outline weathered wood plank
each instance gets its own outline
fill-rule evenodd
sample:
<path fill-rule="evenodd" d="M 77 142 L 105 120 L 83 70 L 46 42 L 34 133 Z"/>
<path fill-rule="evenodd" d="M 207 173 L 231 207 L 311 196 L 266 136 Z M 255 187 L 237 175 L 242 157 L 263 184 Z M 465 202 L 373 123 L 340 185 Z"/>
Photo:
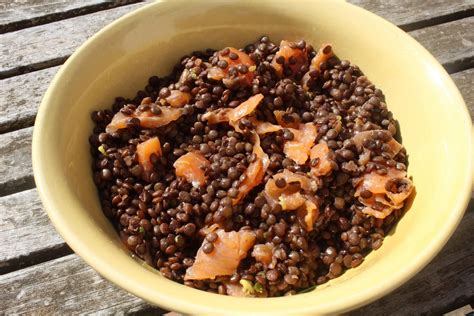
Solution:
<path fill-rule="evenodd" d="M 0 79 L 25 72 L 44 68 L 61 64 L 73 51 L 89 37 L 95 33 L 104 26 L 121 16 L 144 5 L 140 3 L 121 7 L 51 23 L 46 25 L 42 25 L 0 35 L 0 45 L 2 48 L 2 53 L 0 56 Z"/>
<path fill-rule="evenodd" d="M 2 80 L 0 87 L 0 133 L 8 132 L 20 128 L 32 126 L 42 97 L 54 75 L 58 71 L 59 67 L 55 67 Z M 450 75 L 457 85 L 462 94 L 470 112 L 471 116 L 474 122 L 474 68 Z M 30 88 L 27 90 L 22 90 L 26 86 Z"/>
<path fill-rule="evenodd" d="M 390 0 L 349 0 L 348 2 L 352 3 L 383 17 L 407 31 L 455 20 L 472 15 L 474 8 L 474 1 L 472 0 L 401 0 L 394 1 Z"/>
<path fill-rule="evenodd" d="M 2 196 L 22 190 L 28 189 L 34 186 L 33 174 L 31 162 L 31 144 L 33 127 L 32 127 L 0 135 L 0 196 Z"/>
<path fill-rule="evenodd" d="M 4 133 L 10 131 L 33 125 L 38 108 L 42 98 L 51 80 L 60 67 L 58 66 L 6 79 L 0 81 L 0 133 Z"/>
<path fill-rule="evenodd" d="M 12 271 L 27 266 L 59 257 L 72 252 L 62 239 L 56 232 L 43 208 L 36 189 L 31 189 L 0 198 L 0 234 L 0 239 L 2 242 L 2 249 L 0 253 L 0 274 Z"/>
<path fill-rule="evenodd" d="M 108 0 L 88 0 L 84 1 L 72 0 L 57 0 L 51 1 L 47 0 L 21 1 L 0 1 L 0 33 L 9 32 L 20 28 L 24 28 L 85 14 L 130 3 L 139 2 L 131 0 L 114 1 Z M 416 28 L 424 27 L 445 22 L 467 16 L 472 13 L 474 6 L 474 1 L 470 0 L 455 0 L 451 1 L 437 0 L 424 1 L 420 0 L 401 0 L 397 1 L 379 0 L 350 0 L 350 2 L 384 17 L 405 29 L 412 30 Z"/>
<path fill-rule="evenodd" d="M 1 80 L 0 83 L 0 133 L 3 133 L 27 126 L 33 125 L 35 115 L 43 94 L 46 90 L 49 83 L 59 67 L 53 67 Z M 474 39 L 472 34 L 468 34 L 468 27 L 474 28 L 473 22 L 474 18 L 469 18 L 463 20 L 432 27 L 410 33 L 416 38 L 436 56 L 448 69 L 453 66 L 465 65 L 466 61 L 473 60 L 474 46 L 469 49 L 469 45 L 473 45 Z M 457 82 L 460 86 L 459 87 L 474 116 L 473 94 L 474 90 L 472 82 L 473 79 L 472 70 L 467 70 L 455 75 L 454 73 L 453 78 L 458 78 Z M 460 27 L 463 25 L 467 26 L 464 30 Z M 458 31 L 453 33 L 453 29 Z M 23 88 L 28 86 L 28 90 Z"/>
<path fill-rule="evenodd" d="M 150 305 L 138 298 L 120 289 L 102 278 L 76 255 L 72 254 L 61 258 L 0 276 L 0 310 L 6 315 L 17 314 L 53 315 L 88 314 L 122 315 L 142 310 L 150 310 Z M 153 308 L 154 313 L 159 315 L 165 312 L 163 309 Z"/>
<path fill-rule="evenodd" d="M 9 296 L 2 297 L 0 292 L 0 310 L 4 311 L 8 310 L 7 314 L 14 313 L 18 309 L 8 309 L 11 307 L 1 307 L 4 302 L 12 301 L 12 305 L 21 305 L 18 310 L 20 312 L 22 310 L 27 313 L 35 312 L 40 313 L 48 313 L 62 311 L 67 308 L 64 313 L 81 311 L 88 312 L 121 313 L 131 313 L 136 312 L 149 311 L 152 307 L 138 299 L 132 297 L 133 304 L 128 301 L 123 302 L 115 297 L 114 293 L 119 292 L 118 296 L 121 298 L 125 295 L 123 291 L 117 289 L 109 283 L 103 280 L 91 269 L 87 267 L 78 259 L 74 256 L 66 257 L 8 274 L 6 276 L 11 276 L 16 274 L 17 279 L 11 281 L 8 286 L 11 290 L 10 284 L 18 283 L 17 291 Z M 462 261 L 458 254 L 466 248 L 449 250 L 446 249 L 451 249 L 451 244 L 459 234 L 461 227 L 468 226 L 462 230 L 462 235 L 470 236 L 468 228 L 474 224 L 472 217 L 467 226 L 466 221 L 466 216 L 463 220 L 460 227 L 451 240 L 439 256 L 426 268 L 412 280 L 399 290 L 383 299 L 369 306 L 362 309 L 355 314 L 379 314 L 388 313 L 393 314 L 394 311 L 401 311 L 400 306 L 410 305 L 407 309 L 403 309 L 403 314 L 417 313 L 437 313 L 451 310 L 447 306 L 455 307 L 463 303 L 463 299 L 473 299 L 473 297 L 466 297 L 465 293 L 473 293 L 473 288 L 466 286 L 462 292 L 462 287 L 457 287 L 452 284 L 465 285 L 465 281 L 473 283 L 472 275 L 474 274 L 472 270 L 468 270 L 469 265 L 461 265 L 469 261 Z M 27 134 L 27 129 L 3 135 L 0 135 L 0 177 L 4 178 L 13 175 L 8 181 L 0 180 L 0 195 L 7 194 L 23 188 L 32 186 L 31 167 L 29 164 L 30 158 L 30 153 L 31 131 Z M 450 61 L 462 60 L 460 66 L 453 63 L 454 67 L 451 69 L 465 69 L 467 64 L 472 66 L 472 52 L 466 56 L 466 50 L 463 51 L 452 59 L 449 55 L 456 52 L 456 46 L 448 46 L 451 44 L 462 45 L 472 49 L 473 38 L 469 36 L 468 30 L 473 27 L 472 21 L 465 19 L 470 23 L 464 24 L 460 24 L 448 29 L 451 33 L 436 33 L 440 31 L 439 27 L 451 26 L 454 22 L 432 27 L 437 28 L 426 33 L 419 34 L 415 33 L 414 38 L 418 35 L 422 37 L 419 41 L 429 49 L 429 44 L 432 44 L 435 48 L 448 50 L 435 53 L 432 51 L 436 58 L 439 54 L 448 56 L 446 64 L 451 67 Z M 20 103 L 24 104 L 24 100 L 32 100 L 25 95 L 25 91 L 15 89 L 16 93 L 12 92 L 15 90 L 9 90 L 11 93 L 6 100 L 11 104 L 5 107 L 2 99 L 3 85 L 8 80 L 22 77 L 21 81 L 27 79 L 22 76 L 16 77 L 4 80 L 0 84 L 0 132 L 3 125 L 7 126 L 8 122 L 21 122 L 16 125 L 13 123 L 12 127 L 6 127 L 3 131 L 11 130 L 23 126 L 22 119 L 25 125 L 30 125 L 33 121 L 34 116 L 42 94 L 41 89 L 46 90 L 46 84 L 41 85 L 39 80 L 32 97 L 34 105 L 29 104 L 34 111 L 29 112 L 24 118 L 20 112 L 2 122 L 5 112 L 9 112 L 8 108 L 15 105 L 16 100 Z M 88 275 L 92 273 L 87 282 L 80 282 L 77 290 L 75 296 L 63 299 L 60 291 L 55 292 L 55 288 L 59 288 L 61 284 L 73 280 L 70 284 L 75 284 L 75 279 L 68 278 L 69 272 L 67 268 L 69 261 L 64 264 L 56 270 L 56 262 L 61 264 L 68 258 L 72 258 L 80 262 L 76 267 L 78 272 L 74 275 L 78 274 L 80 279 L 84 274 Z M 473 70 L 471 69 L 452 75 L 461 90 L 468 105 L 471 111 L 471 116 L 474 117 L 472 112 L 474 108 L 472 104 L 473 100 Z M 23 76 L 31 75 L 30 79 L 22 84 L 14 80 L 10 81 L 11 85 L 16 85 L 17 88 L 26 86 L 25 83 L 30 83 L 34 82 L 34 73 L 38 76 L 42 76 L 44 71 L 44 81 L 48 83 L 56 70 L 52 68 L 25 75 Z M 89 285 L 94 283 L 95 278 L 99 279 L 101 283 L 106 283 L 99 288 L 105 288 L 106 304 L 97 307 L 95 299 L 101 303 L 102 290 L 95 290 L 95 285 L 91 291 Z M 34 273 L 30 274 L 31 278 L 22 279 L 20 277 L 24 271 L 29 271 L 36 267 L 41 268 L 46 271 L 51 269 L 57 272 L 47 275 Z M 49 287 L 50 296 L 44 296 L 39 294 L 46 283 L 58 278 L 64 278 L 63 283 L 53 283 L 58 286 Z M 427 310 L 413 309 L 420 308 L 420 299 L 415 299 L 407 300 L 412 297 L 418 297 L 425 298 L 429 297 L 431 301 L 421 300 L 422 305 L 436 305 L 438 309 Z M 44 283 L 34 288 L 26 287 L 32 293 L 25 291 L 25 284 L 29 284 L 32 279 L 43 280 Z M 31 198 L 29 204 L 23 202 L 25 209 L 29 210 L 37 207 L 39 202 L 37 199 Z M 15 157 L 21 157 L 26 161 L 20 161 L 16 163 L 18 170 L 16 167 L 8 169 L 7 163 L 15 162 Z M 0 199 L 0 209 L 3 209 L 2 205 L 11 205 L 5 202 L 8 199 L 15 198 L 17 195 L 5 197 Z M 452 294 L 446 294 L 447 292 L 442 292 L 438 289 L 441 285 L 446 286 L 446 283 L 452 290 Z M 467 245 L 472 244 L 473 239 L 467 240 L 460 237 L 462 240 L 457 242 L 456 245 Z M 439 257 L 445 254 L 450 258 L 442 260 L 440 267 L 430 268 L 434 265 L 438 265 Z M 69 306 L 56 309 L 47 309 L 47 305 L 44 310 L 40 304 L 44 304 L 55 307 L 65 305 Z M 81 305 L 74 305 L 74 301 L 83 296 L 86 296 L 86 301 L 81 300 Z M 51 225 L 45 232 L 49 231 L 51 239 L 56 234 Z M 436 42 L 441 35 L 443 47 L 435 47 Z M 67 56 L 65 55 L 48 60 L 51 61 L 64 60 Z M 473 261 L 472 251 L 470 254 L 463 256 L 467 259 Z M 20 193 L 31 195 L 36 190 L 30 190 Z M 0 278 L 0 288 L 4 288 L 3 278 Z M 22 134 L 26 140 L 24 143 L 17 134 Z M 409 25 L 408 23 L 403 24 L 403 20 L 409 17 L 400 18 L 402 25 Z M 2 234 L 2 227 L 3 223 L 0 219 L 0 234 Z M 22 169 L 30 169 L 23 173 L 17 173 Z M 24 200 L 28 200 L 28 196 L 19 196 Z M 440 293 L 445 293 L 444 298 L 439 298 Z M 40 245 L 41 248 L 47 249 L 47 246 Z M 416 289 L 405 288 L 410 285 Z M 67 288 L 64 292 L 68 293 L 71 289 Z M 425 37 L 428 44 L 422 42 Z M 9 150 L 13 150 L 14 154 L 9 154 Z M 427 12 L 433 9 L 424 8 Z M 454 42 L 451 36 L 457 37 Z M 49 71 L 53 72 L 50 75 L 45 73 Z M 19 201 L 11 203 L 17 203 L 15 205 L 20 205 Z M 76 42 L 79 44 L 86 39 Z M 429 295 L 423 294 L 428 290 Z M 28 111 L 24 107 L 22 112 Z M 16 218 L 13 218 L 18 222 L 22 222 Z M 50 266 L 46 265 L 50 263 L 55 263 Z M 396 299 L 400 294 L 402 298 Z M 395 303 L 392 303 L 394 297 L 395 295 Z M 451 302 L 445 298 L 451 298 Z M 61 238 L 56 235 L 57 240 Z M 4 204 L 1 201 L 5 198 Z M 138 300 L 137 304 L 133 299 Z M 414 11 L 410 9 L 406 12 Z M 463 27 L 465 32 L 461 32 Z M 82 268 L 77 266 L 82 264 Z M 439 284 L 436 282 L 443 280 Z M 56 299 L 57 295 L 61 299 Z M 456 302 L 456 298 L 461 299 Z M 468 275 L 462 270 L 467 271 Z M 113 296 L 110 300 L 109 295 Z M 368 3 L 373 1 L 364 1 Z M 41 215 L 46 218 L 45 214 Z M 387 1 L 387 5 L 391 3 Z M 440 32 L 444 32 L 443 28 Z M 0 65 L 2 64 L 0 57 Z M 10 186 L 11 182 L 14 185 Z M 16 297 L 19 300 L 15 301 Z M 385 308 L 386 304 L 389 307 Z M 0 263 L 2 258 L 0 256 Z M 456 1 L 451 2 L 456 3 Z"/>
<path fill-rule="evenodd" d="M 37 81 L 36 84 L 32 83 L 34 73 L 3 80 L 2 82 L 10 81 L 8 85 L 0 85 L 0 120 L 0 131 L 8 130 L 9 126 L 22 127 L 22 123 L 27 124 L 32 123 L 41 99 L 41 97 L 57 68 L 42 70 L 38 77 L 43 79 Z M 32 177 L 31 158 L 31 140 L 32 128 L 26 128 L 13 132 L 0 135 L 0 196 L 15 192 L 20 189 L 26 189 L 34 186 Z M 452 77 L 455 81 L 464 97 L 470 111 L 471 115 L 474 121 L 474 69 L 470 69 L 465 71 L 453 74 Z M 31 89 L 25 91 L 19 89 L 20 85 L 30 84 Z M 19 78 L 23 76 L 22 80 L 17 81 L 13 78 Z M 8 97 L 2 97 L 7 93 Z M 15 122 L 19 122 L 17 126 Z"/>
<path fill-rule="evenodd" d="M 467 70 L 453 74 L 451 77 L 455 82 L 462 95 L 469 110 L 471 117 L 472 121 L 474 121 L 474 68 L 472 68 Z"/>
<path fill-rule="evenodd" d="M 21 73 L 56 65 L 63 61 L 86 39 L 107 23 L 141 5 L 136 4 L 57 22 L 46 25 L 34 27 L 10 33 L 0 35 L 0 42 L 9 43 L 5 46 L 4 53 L 0 58 L 0 79 Z M 433 53 L 441 62 L 446 63 L 449 71 L 462 70 L 453 66 L 464 63 L 473 59 L 473 50 L 471 45 L 474 40 L 469 32 L 474 26 L 473 17 L 431 27 L 410 33 Z"/>
<path fill-rule="evenodd" d="M 22 1 L 16 0 L 14 1 L 0 1 L 0 33 L 10 32 L 16 30 L 37 25 L 68 18 L 75 16 L 82 15 L 123 5 L 139 1 L 123 0 L 125 1 L 97 0 L 46 0 Z"/>
<path fill-rule="evenodd" d="M 156 314 L 166 312 L 122 291 L 102 278 L 74 254 L 64 257 L 6 274 L 0 277 L 0 288 L 4 289 L 0 294 L 0 309 L 7 314 L 25 313 L 46 314 L 53 312 L 61 314 L 68 314 L 72 312 L 88 313 L 92 312 L 109 314 L 120 313 L 135 313 L 152 312 Z M 376 315 L 438 314 L 461 306 L 473 298 L 467 293 L 474 293 L 474 267 L 468 264 L 474 260 L 474 248 L 468 246 L 474 242 L 474 237 L 470 232 L 474 223 L 474 202 L 470 207 L 453 236 L 438 256 L 426 268 L 400 289 L 373 304 L 353 312 L 352 315 Z M 34 194 L 34 190 L 30 190 L 27 194 Z"/>
<path fill-rule="evenodd" d="M 4 125 L 8 130 L 8 124 L 15 124 L 10 122 L 21 121 L 32 122 L 34 116 L 42 94 L 45 89 L 47 84 L 57 69 L 58 68 L 51 68 L 40 71 L 4 80 L 3 79 L 0 92 L 0 130 Z M 10 193 L 19 188 L 29 187 L 33 186 L 32 181 L 30 161 L 30 151 L 31 129 L 26 129 L 21 131 L 0 136 L 0 153 L 3 153 L 0 168 L 0 193 L 5 194 Z M 456 78 L 462 92 L 468 102 L 473 100 L 472 95 L 473 91 L 473 70 L 468 70 L 452 76 Z M 22 86 L 28 86 L 32 89 L 25 91 L 19 88 Z M 10 165 L 14 169 L 9 169 Z"/>
<path fill-rule="evenodd" d="M 427 49 L 431 52 L 436 59 L 451 73 L 474 67 L 474 31 L 474 17 L 470 17 L 452 22 L 425 28 L 408 33 L 423 45 Z"/>
<path fill-rule="evenodd" d="M 434 260 L 411 280 L 397 290 L 372 304 L 350 313 L 351 316 L 362 315 L 440 315 L 462 306 L 474 302 L 474 253 L 472 228 L 474 224 L 474 200 L 471 200 L 468 210 L 457 229 L 447 244 Z"/>

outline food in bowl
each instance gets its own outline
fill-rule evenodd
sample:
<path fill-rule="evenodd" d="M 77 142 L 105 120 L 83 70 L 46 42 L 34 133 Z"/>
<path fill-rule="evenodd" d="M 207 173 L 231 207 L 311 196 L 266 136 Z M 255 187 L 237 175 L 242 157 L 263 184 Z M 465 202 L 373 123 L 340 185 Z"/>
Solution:
<path fill-rule="evenodd" d="M 201 290 L 236 296 L 270 297 L 295 294 L 326 282 L 361 264 L 365 255 L 381 246 L 384 237 L 403 214 L 405 203 L 415 189 L 406 173 L 407 154 L 399 139 L 397 123 L 388 109 L 382 91 L 374 86 L 355 64 L 338 59 L 329 43 L 316 50 L 303 40 L 295 42 L 284 40 L 278 45 L 264 37 L 242 49 L 228 47 L 218 51 L 193 52 L 190 56 L 184 56 L 167 78 L 151 77 L 147 86 L 133 99 L 117 98 L 111 110 L 96 111 L 91 116 L 96 125 L 90 139 L 94 176 L 104 213 L 116 226 L 125 245 L 136 255 L 170 279 Z"/>

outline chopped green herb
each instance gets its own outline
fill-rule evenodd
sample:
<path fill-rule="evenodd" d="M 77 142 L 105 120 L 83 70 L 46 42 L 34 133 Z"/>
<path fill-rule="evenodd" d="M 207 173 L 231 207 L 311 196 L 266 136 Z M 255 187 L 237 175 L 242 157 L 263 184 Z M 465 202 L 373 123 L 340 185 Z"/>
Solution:
<path fill-rule="evenodd" d="M 255 291 L 253 287 L 252 282 L 251 282 L 247 280 L 242 279 L 238 282 L 242 285 L 244 293 L 249 294 L 254 294 Z"/>
<path fill-rule="evenodd" d="M 104 147 L 104 145 L 100 145 L 98 148 L 98 151 L 102 153 L 104 156 L 108 156 Z"/>
<path fill-rule="evenodd" d="M 256 282 L 253 288 L 257 293 L 263 293 L 264 287 L 263 289 L 263 285 L 257 282 L 257 284 Z"/>
<path fill-rule="evenodd" d="M 279 198 L 279 202 L 283 209 L 286 209 L 287 206 L 286 203 L 287 205 L 286 201 L 283 196 L 280 196 Z"/>
<path fill-rule="evenodd" d="M 254 72 L 256 70 L 256 66 L 254 64 L 253 66 L 251 66 L 247 69 L 251 72 Z"/>
<path fill-rule="evenodd" d="M 190 77 L 195 80 L 199 78 L 198 77 L 196 73 L 192 71 L 190 73 Z"/>
<path fill-rule="evenodd" d="M 143 227 L 139 227 L 139 231 L 142 235 L 143 234 L 145 233 L 145 229 Z"/>

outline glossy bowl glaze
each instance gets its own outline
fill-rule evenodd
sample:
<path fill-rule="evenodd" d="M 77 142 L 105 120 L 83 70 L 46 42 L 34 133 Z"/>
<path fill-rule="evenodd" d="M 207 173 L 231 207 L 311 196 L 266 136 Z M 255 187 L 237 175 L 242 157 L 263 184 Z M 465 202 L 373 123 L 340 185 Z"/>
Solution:
<path fill-rule="evenodd" d="M 275 315 L 340 313 L 368 303 L 388 293 L 409 279 L 432 259 L 444 245 L 460 221 L 470 196 L 472 168 L 471 153 L 471 122 L 463 100 L 449 76 L 431 55 L 404 32 L 382 19 L 364 10 L 341 1 L 296 1 L 289 5 L 283 2 L 247 1 L 210 1 L 188 2 L 175 1 L 153 3 L 116 21 L 92 37 L 71 56 L 53 80 L 42 102 L 36 122 L 33 140 L 33 162 L 35 178 L 43 203 L 56 228 L 73 250 L 103 276 L 128 291 L 150 302 L 171 310 L 192 314 L 258 313 Z M 121 244 L 118 235 L 102 212 L 92 178 L 88 139 L 93 127 L 89 114 L 96 108 L 109 108 L 116 95 L 130 96 L 145 85 L 148 77 L 154 74 L 163 75 L 169 73 L 181 56 L 194 50 L 229 46 L 240 47 L 259 38 L 263 33 L 275 40 L 304 38 L 316 47 L 323 42 L 332 42 L 337 56 L 353 61 L 385 93 L 388 105 L 400 123 L 403 142 L 409 154 L 409 170 L 417 189 L 417 196 L 411 208 L 384 242 L 382 247 L 368 256 L 362 265 L 308 293 L 287 297 L 256 299 L 221 296 L 193 289 L 168 280 L 133 258 Z"/>

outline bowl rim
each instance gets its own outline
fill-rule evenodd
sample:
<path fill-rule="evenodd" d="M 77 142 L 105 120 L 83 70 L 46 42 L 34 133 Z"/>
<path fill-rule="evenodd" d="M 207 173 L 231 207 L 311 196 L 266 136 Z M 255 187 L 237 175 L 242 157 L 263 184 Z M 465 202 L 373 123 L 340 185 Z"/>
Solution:
<path fill-rule="evenodd" d="M 108 280 L 129 292 L 153 304 L 158 304 L 164 308 L 173 309 L 178 306 L 189 313 L 215 313 L 216 309 L 211 308 L 201 301 L 194 299 L 192 301 L 178 300 L 167 294 L 153 295 L 131 277 L 120 277 L 120 269 L 109 265 L 96 255 L 95 251 L 81 242 L 81 237 L 68 232 L 66 223 L 59 215 L 55 202 L 57 198 L 48 183 L 53 183 L 46 175 L 49 168 L 47 154 L 41 145 L 44 136 L 43 129 L 47 121 L 47 114 L 58 83 L 63 79 L 66 69 L 77 60 L 78 60 L 91 43 L 110 32 L 113 28 L 127 20 L 131 20 L 145 12 L 162 4 L 172 2 L 167 0 L 153 2 L 126 14 L 101 29 L 82 44 L 67 60 L 54 77 L 47 90 L 39 107 L 33 132 L 32 147 L 32 159 L 34 176 L 38 192 L 44 207 L 55 228 L 71 248 L 89 265 Z M 331 304 L 323 306 L 300 306 L 294 311 L 298 313 L 330 313 L 347 311 L 367 304 L 374 301 L 396 289 L 427 265 L 439 252 L 453 233 L 461 220 L 470 198 L 471 192 L 473 164 L 472 159 L 472 144 L 468 143 L 466 152 L 468 156 L 465 176 L 462 180 L 464 190 L 460 191 L 454 202 L 450 216 L 446 220 L 441 231 L 429 242 L 423 252 L 401 272 L 388 278 L 384 284 L 371 286 L 372 294 L 367 298 L 367 291 L 362 291 L 354 294 L 338 304 L 337 308 Z M 371 12 L 344 1 L 332 1 L 343 6 L 351 6 L 358 10 L 362 10 L 391 32 L 395 32 L 418 51 L 440 76 L 444 84 L 450 85 L 450 91 L 454 93 L 456 106 L 462 107 L 466 118 L 464 123 L 466 139 L 471 139 L 471 133 L 470 116 L 461 94 L 448 74 L 438 62 L 422 45 L 396 26 Z M 284 297 L 265 298 L 262 303 L 266 304 L 270 300 L 274 301 L 288 299 Z M 216 298 L 216 295 L 202 291 L 202 297 Z M 271 314 L 286 314 L 288 311 L 277 311 Z M 231 297 L 225 297 L 225 299 L 242 299 Z M 238 1 L 231 1 L 228 3 L 238 3 Z M 321 0 L 326 3 L 330 0 Z M 181 5 L 178 0 L 176 5 Z"/>

